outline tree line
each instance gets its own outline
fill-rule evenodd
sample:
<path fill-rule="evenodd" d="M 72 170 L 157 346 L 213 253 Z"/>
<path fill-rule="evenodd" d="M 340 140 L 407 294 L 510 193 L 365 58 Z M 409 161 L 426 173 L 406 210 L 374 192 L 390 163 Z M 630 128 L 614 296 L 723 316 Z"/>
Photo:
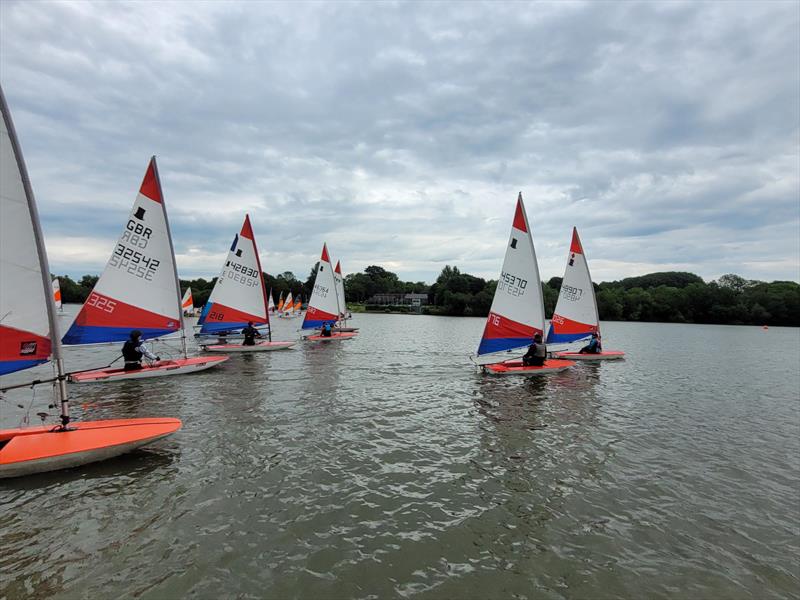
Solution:
<path fill-rule="evenodd" d="M 800 284 L 790 281 L 763 282 L 729 274 L 707 283 L 697 275 L 684 272 L 661 272 L 594 285 L 600 318 L 604 320 L 800 326 Z M 360 273 L 348 274 L 344 280 L 345 292 L 349 302 L 365 303 L 376 294 L 426 293 L 430 304 L 423 311 L 429 314 L 465 316 L 485 316 L 489 312 L 497 282 L 463 273 L 455 266 L 445 266 L 434 284 L 401 281 L 397 275 L 373 264 Z M 272 289 L 275 299 L 291 290 L 294 297 L 310 298 L 316 271 L 316 264 L 304 282 L 288 271 L 274 276 L 264 273 L 267 288 Z M 67 276 L 59 276 L 63 301 L 83 303 L 96 283 L 98 276 L 86 275 L 76 282 Z M 181 280 L 182 292 L 191 285 L 195 306 L 202 306 L 207 301 L 216 279 Z M 554 277 L 542 284 L 546 316 L 551 317 L 559 294 L 562 278 Z"/>
<path fill-rule="evenodd" d="M 790 281 L 766 282 L 746 279 L 734 274 L 729 274 L 707 283 L 697 275 L 684 272 L 661 272 L 594 285 L 600 319 L 606 320 L 693 323 L 769 325 L 800 326 L 800 284 Z M 428 311 L 436 314 L 484 316 L 488 313 L 497 283 L 462 273 L 455 267 L 446 266 L 431 289 L 429 296 L 434 306 Z M 551 318 L 561 289 L 562 277 L 554 277 L 542 285 L 546 317 Z"/>

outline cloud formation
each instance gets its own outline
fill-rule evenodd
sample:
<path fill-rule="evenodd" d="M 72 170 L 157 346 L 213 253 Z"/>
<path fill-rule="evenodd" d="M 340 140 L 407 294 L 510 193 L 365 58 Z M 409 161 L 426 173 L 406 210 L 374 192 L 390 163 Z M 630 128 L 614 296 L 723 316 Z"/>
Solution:
<path fill-rule="evenodd" d="M 215 275 L 245 211 L 250 211 L 266 270 L 307 276 L 325 239 L 349 273 L 379 263 L 408 279 L 432 281 L 446 263 L 485 277 L 497 278 L 518 190 L 524 194 L 544 278 L 562 274 L 572 225 L 578 225 L 595 279 L 607 280 L 667 269 L 689 270 L 710 279 L 731 271 L 756 279 L 800 279 L 800 7 L 797 3 L 365 3 L 167 3 L 3 2 L 0 6 L 0 78 L 13 113 L 42 213 L 52 269 L 60 273 L 99 272 L 105 264 L 151 154 L 157 154 L 182 277 Z"/>

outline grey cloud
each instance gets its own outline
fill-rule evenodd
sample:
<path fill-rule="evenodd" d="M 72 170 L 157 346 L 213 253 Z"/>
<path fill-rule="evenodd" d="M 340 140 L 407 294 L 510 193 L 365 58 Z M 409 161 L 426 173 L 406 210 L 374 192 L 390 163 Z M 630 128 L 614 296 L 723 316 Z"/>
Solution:
<path fill-rule="evenodd" d="M 735 270 L 748 277 L 798 278 L 800 83 L 800 9 L 795 3 L 588 3 L 582 4 L 378 3 L 348 4 L 206 3 L 3 3 L 0 7 L 0 71 L 42 207 L 47 236 L 114 237 L 152 153 L 158 155 L 178 253 L 191 249 L 222 256 L 245 211 L 250 211 L 261 247 L 276 260 L 303 261 L 268 269 L 306 274 L 326 238 L 349 271 L 383 260 L 409 266 L 400 273 L 409 279 L 430 278 L 447 262 L 495 278 L 518 190 L 524 192 L 545 277 L 560 274 L 572 224 L 578 225 L 590 257 L 609 267 L 592 270 L 597 278 L 616 278 L 661 265 L 687 264 L 706 278 Z M 53 256 L 54 269 L 72 269 Z M 97 255 L 96 270 L 107 259 Z"/>

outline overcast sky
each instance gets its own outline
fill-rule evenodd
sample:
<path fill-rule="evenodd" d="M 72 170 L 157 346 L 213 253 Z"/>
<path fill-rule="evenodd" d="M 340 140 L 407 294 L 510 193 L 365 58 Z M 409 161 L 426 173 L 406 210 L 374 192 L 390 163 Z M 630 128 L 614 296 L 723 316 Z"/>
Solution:
<path fill-rule="evenodd" d="M 579 228 L 594 279 L 604 281 L 661 270 L 688 270 L 709 279 L 731 272 L 758 279 L 800 279 L 800 2 L 443 3 L 388 3 L 0 2 L 0 79 L 12 111 L 42 215 L 52 271 L 77 275 L 101 272 L 127 215 L 151 154 L 157 154 L 181 277 L 215 276 L 246 211 L 251 215 L 265 270 L 307 276 L 325 240 L 347 274 L 378 263 L 407 279 L 433 281 L 446 263 L 490 279 L 498 276 L 519 190 L 525 199 L 543 278 L 562 274 L 573 224 Z"/>

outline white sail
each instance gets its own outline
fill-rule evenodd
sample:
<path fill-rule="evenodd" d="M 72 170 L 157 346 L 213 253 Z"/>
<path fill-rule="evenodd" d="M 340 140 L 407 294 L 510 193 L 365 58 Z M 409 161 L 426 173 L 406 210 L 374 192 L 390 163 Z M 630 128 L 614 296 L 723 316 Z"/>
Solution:
<path fill-rule="evenodd" d="M 180 309 L 180 294 L 170 234 L 155 160 L 153 156 L 121 235 L 101 276 L 63 340 L 67 344 L 81 344 L 127 340 L 132 329 L 141 330 L 143 339 L 166 335 L 181 329 L 182 313 Z"/>
<path fill-rule="evenodd" d="M 188 287 L 181 301 L 181 307 L 184 312 L 192 312 L 194 309 L 194 304 L 193 300 L 192 291 L 190 287 Z"/>
<path fill-rule="evenodd" d="M 214 333 L 242 329 L 251 321 L 256 325 L 270 324 L 267 308 L 267 297 L 259 258 L 253 232 L 248 215 L 246 215 L 240 233 L 235 237 L 220 275 L 205 306 L 198 322 L 202 326 L 200 334 Z"/>
<path fill-rule="evenodd" d="M 270 288 L 268 295 L 268 312 L 274 312 L 275 310 L 275 306 L 272 293 L 272 291 Z"/>
<path fill-rule="evenodd" d="M 590 337 L 592 333 L 599 331 L 599 318 L 594 290 L 585 255 L 576 228 L 574 228 L 565 272 L 556 306 L 548 333 L 547 343 L 569 343 Z"/>
<path fill-rule="evenodd" d="M 58 278 L 54 278 L 52 282 L 53 292 L 53 296 L 55 305 L 58 310 L 63 310 L 62 305 L 62 299 L 60 287 L 60 283 Z"/>
<path fill-rule="evenodd" d="M 336 291 L 334 276 L 326 244 L 324 244 L 316 276 L 312 293 L 302 327 L 304 329 L 313 329 L 321 327 L 326 322 L 336 322 L 340 313 L 339 304 Z"/>
<path fill-rule="evenodd" d="M 28 368 L 47 361 L 57 341 L 53 336 L 55 324 L 48 317 L 52 312 L 52 291 L 45 255 L 40 255 L 37 239 L 41 234 L 24 163 L 16 138 L 5 98 L 0 90 L 2 117 L 0 136 L 0 375 Z M 47 286 L 43 289 L 43 278 L 47 279 Z"/>
<path fill-rule="evenodd" d="M 343 282 L 343 276 L 341 268 L 341 264 L 338 260 L 334 271 L 334 276 L 339 307 L 341 317 L 344 317 L 347 311 L 346 306 L 345 292 Z"/>
<path fill-rule="evenodd" d="M 294 310 L 294 303 L 292 293 L 290 289 L 286 298 L 284 305 L 284 311 L 283 309 L 284 314 L 291 314 Z"/>
<path fill-rule="evenodd" d="M 477 352 L 478 356 L 510 351 L 527 347 L 536 333 L 542 334 L 544 330 L 544 308 L 542 291 L 539 273 L 531 231 L 520 192 L 518 198 L 510 236 L 501 272 L 482 338 Z"/>

